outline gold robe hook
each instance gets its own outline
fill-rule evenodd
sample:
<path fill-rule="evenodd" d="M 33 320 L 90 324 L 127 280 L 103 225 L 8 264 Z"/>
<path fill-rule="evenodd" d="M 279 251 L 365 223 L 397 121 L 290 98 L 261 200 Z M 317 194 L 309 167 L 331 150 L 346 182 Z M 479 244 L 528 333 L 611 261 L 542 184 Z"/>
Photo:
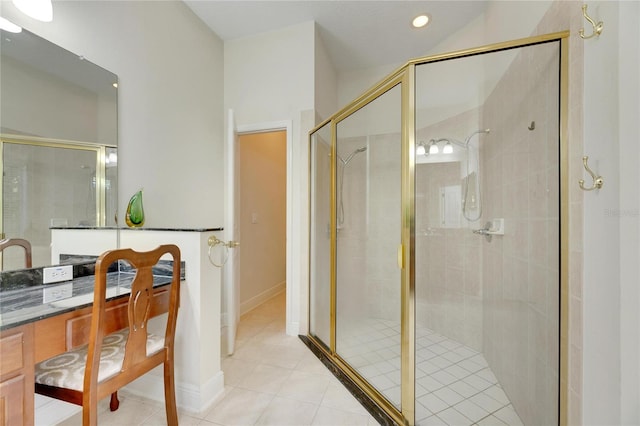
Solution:
<path fill-rule="evenodd" d="M 582 6 L 582 11 L 584 18 L 593 26 L 593 31 L 591 35 L 587 36 L 584 35 L 584 28 L 579 30 L 579 34 L 582 39 L 589 39 L 600 35 L 603 29 L 603 22 L 601 21 L 597 23 L 587 14 L 587 6 L 586 4 Z"/>
<path fill-rule="evenodd" d="M 593 180 L 593 185 L 589 188 L 584 186 L 585 181 L 581 178 L 578 183 L 581 189 L 585 191 L 591 191 L 595 189 L 601 189 L 603 185 L 603 179 L 601 176 L 597 175 L 589 168 L 588 163 L 588 156 L 583 156 L 583 164 L 585 169 L 591 176 Z"/>

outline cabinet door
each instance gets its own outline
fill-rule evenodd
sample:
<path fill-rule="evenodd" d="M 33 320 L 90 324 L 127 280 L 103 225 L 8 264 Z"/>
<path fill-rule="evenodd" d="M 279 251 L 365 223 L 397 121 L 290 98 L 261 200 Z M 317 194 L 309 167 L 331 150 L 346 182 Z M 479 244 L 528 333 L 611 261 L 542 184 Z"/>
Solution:
<path fill-rule="evenodd" d="M 0 383 L 0 425 L 4 426 L 15 425 L 21 425 L 26 424 L 25 411 L 25 399 L 26 377 L 22 374 Z"/>
<path fill-rule="evenodd" d="M 34 394 L 33 327 L 31 323 L 23 326 L 3 331 L 0 336 L 0 426 L 32 425 L 34 421 Z"/>

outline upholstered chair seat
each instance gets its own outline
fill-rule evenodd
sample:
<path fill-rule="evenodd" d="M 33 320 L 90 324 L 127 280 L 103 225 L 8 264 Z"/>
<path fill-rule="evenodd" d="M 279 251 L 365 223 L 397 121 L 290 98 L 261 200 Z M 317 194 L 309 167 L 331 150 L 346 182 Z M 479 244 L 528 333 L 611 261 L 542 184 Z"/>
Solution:
<path fill-rule="evenodd" d="M 35 383 L 80 391 L 83 390 L 84 373 L 86 365 L 88 345 L 84 345 L 75 349 L 53 357 L 41 362 L 36 365 L 35 376 Z M 119 373 L 122 367 L 129 328 L 110 334 L 104 338 L 101 351 L 98 378 L 98 383 Z M 164 344 L 164 337 L 147 333 L 146 355 L 149 356 L 161 350 Z"/>

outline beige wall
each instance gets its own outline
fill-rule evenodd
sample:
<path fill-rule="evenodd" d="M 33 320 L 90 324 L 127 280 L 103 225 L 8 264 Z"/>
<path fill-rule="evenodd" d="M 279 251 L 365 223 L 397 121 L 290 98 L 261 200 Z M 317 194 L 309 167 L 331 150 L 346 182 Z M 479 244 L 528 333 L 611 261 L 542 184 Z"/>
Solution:
<path fill-rule="evenodd" d="M 240 298 L 241 315 L 275 294 L 285 289 L 286 273 L 286 131 L 240 135 L 239 141 L 240 175 Z"/>

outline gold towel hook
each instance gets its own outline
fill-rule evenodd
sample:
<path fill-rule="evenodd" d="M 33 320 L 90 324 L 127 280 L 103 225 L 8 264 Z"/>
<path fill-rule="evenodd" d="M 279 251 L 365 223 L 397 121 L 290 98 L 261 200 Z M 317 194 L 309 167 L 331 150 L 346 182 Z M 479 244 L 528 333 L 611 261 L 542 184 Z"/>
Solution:
<path fill-rule="evenodd" d="M 583 164 L 585 169 L 591 176 L 593 180 L 593 184 L 590 188 L 584 187 L 584 180 L 580 179 L 579 184 L 580 188 L 585 191 L 591 191 L 595 189 L 601 189 L 603 185 L 603 179 L 601 176 L 597 176 L 588 166 L 588 156 L 583 156 Z"/>
<path fill-rule="evenodd" d="M 589 39 L 598 36 L 602 33 L 603 27 L 603 22 L 601 21 L 597 23 L 587 14 L 587 6 L 586 4 L 582 6 L 582 11 L 584 18 L 593 26 L 593 31 L 591 35 L 587 36 L 584 35 L 584 28 L 579 30 L 579 34 L 582 39 Z"/>

